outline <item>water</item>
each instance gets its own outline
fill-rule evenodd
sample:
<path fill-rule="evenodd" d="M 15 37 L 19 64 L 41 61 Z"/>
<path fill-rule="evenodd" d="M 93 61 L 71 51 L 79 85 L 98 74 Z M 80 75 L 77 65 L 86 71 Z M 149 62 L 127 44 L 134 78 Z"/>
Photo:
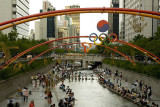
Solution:
<path fill-rule="evenodd" d="M 98 83 L 96 74 L 95 76 L 94 74 L 94 80 L 76 80 L 74 79 L 69 81 L 68 79 L 64 81 L 64 83 L 66 86 L 70 86 L 70 87 L 73 91 L 77 100 L 74 107 L 138 107 L 138 106 L 129 101 L 122 97 L 110 91 L 106 88 L 104 88 Z M 40 89 L 33 89 L 31 84 L 30 84 L 27 86 L 30 91 L 32 91 L 32 95 L 29 96 L 29 98 L 28 102 L 23 102 L 21 97 L 16 97 L 17 93 L 16 93 L 12 95 L 15 101 L 15 102 L 19 102 L 21 106 L 19 107 L 28 107 L 31 100 L 34 100 L 35 104 L 36 107 L 50 107 L 50 104 L 47 103 L 41 95 L 42 94 L 44 94 L 44 91 L 41 86 Z M 56 91 L 58 95 L 59 99 L 66 97 L 66 93 L 59 89 L 59 87 L 61 83 L 59 83 L 56 87 Z M 56 104 L 56 107 L 57 107 L 58 103 L 56 98 L 54 92 L 52 92 L 53 95 L 52 102 Z M 0 107 L 7 107 L 7 103 L 8 101 L 7 99 L 0 103 Z M 89 78 L 90 77 L 92 76 L 90 74 L 93 72 L 89 70 L 84 70 L 86 71 L 80 71 L 83 73 L 87 73 Z"/>
<path fill-rule="evenodd" d="M 73 91 L 75 95 L 75 98 L 79 101 L 76 101 L 75 107 L 139 107 L 126 99 L 110 91 L 106 88 L 104 88 L 98 83 L 96 75 L 94 75 L 95 80 L 77 80 L 73 79 L 73 81 L 65 80 L 64 84 L 70 86 L 70 87 Z M 80 71 L 83 73 L 87 73 L 89 78 L 90 76 L 91 78 L 90 74 L 93 72 L 90 70 Z"/>

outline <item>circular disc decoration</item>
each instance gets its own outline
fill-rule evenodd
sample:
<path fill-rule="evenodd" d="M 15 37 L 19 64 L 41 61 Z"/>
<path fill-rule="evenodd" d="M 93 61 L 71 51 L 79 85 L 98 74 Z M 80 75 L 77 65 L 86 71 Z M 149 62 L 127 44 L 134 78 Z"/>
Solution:
<path fill-rule="evenodd" d="M 97 28 L 99 32 L 106 32 L 109 28 L 109 23 L 105 20 L 100 20 L 97 25 Z"/>

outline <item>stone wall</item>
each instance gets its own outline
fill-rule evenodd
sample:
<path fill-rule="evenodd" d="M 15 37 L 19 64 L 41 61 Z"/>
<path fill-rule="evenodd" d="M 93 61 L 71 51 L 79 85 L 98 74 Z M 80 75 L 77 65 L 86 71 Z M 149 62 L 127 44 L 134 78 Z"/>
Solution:
<path fill-rule="evenodd" d="M 30 72 L 14 77 L 7 80 L 0 81 L 0 102 L 7 98 L 11 95 L 15 93 L 16 92 L 19 85 L 21 85 L 21 87 L 23 87 L 27 85 L 31 82 L 31 75 L 34 75 L 38 73 L 44 73 L 48 71 L 52 68 L 53 64 L 54 63 L 50 64 L 47 66 L 43 68 L 39 69 L 35 71 Z"/>
<path fill-rule="evenodd" d="M 113 74 L 118 68 L 119 73 L 122 72 L 123 79 L 127 79 L 129 82 L 134 83 L 136 79 L 137 80 L 140 81 L 140 80 L 144 80 L 144 83 L 149 86 L 151 86 L 152 90 L 152 94 L 156 95 L 158 98 L 160 95 L 160 79 L 156 79 L 152 77 L 142 74 L 131 71 L 125 70 L 124 69 L 113 66 L 108 65 L 103 63 L 102 66 L 102 67 L 104 70 L 107 66 L 107 68 L 112 70 Z"/>

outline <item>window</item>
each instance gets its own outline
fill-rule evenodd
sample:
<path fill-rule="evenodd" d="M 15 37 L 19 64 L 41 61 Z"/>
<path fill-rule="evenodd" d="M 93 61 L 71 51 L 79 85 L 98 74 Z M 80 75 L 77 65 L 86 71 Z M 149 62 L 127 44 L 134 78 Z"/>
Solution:
<path fill-rule="evenodd" d="M 16 11 L 11 12 L 14 14 L 16 14 Z"/>
<path fill-rule="evenodd" d="M 12 7 L 16 7 L 16 4 L 12 4 Z"/>

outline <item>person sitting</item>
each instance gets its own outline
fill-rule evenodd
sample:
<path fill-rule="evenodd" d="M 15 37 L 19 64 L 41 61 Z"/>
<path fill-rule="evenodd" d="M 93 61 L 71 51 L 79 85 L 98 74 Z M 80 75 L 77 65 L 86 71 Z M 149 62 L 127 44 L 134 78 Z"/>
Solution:
<path fill-rule="evenodd" d="M 17 101 L 15 104 L 15 107 L 20 107 L 20 105 Z"/>
<path fill-rule="evenodd" d="M 70 86 L 67 86 L 66 90 L 66 94 L 70 94 L 72 91 L 73 90 L 68 87 Z"/>
<path fill-rule="evenodd" d="M 62 83 L 60 86 L 60 90 L 61 88 L 64 92 L 65 90 L 65 86 L 63 82 Z"/>
<path fill-rule="evenodd" d="M 49 107 L 55 107 L 55 104 L 54 104 Z"/>
<path fill-rule="evenodd" d="M 58 104 L 59 107 L 64 107 L 65 106 L 62 99 L 61 99 Z"/>

